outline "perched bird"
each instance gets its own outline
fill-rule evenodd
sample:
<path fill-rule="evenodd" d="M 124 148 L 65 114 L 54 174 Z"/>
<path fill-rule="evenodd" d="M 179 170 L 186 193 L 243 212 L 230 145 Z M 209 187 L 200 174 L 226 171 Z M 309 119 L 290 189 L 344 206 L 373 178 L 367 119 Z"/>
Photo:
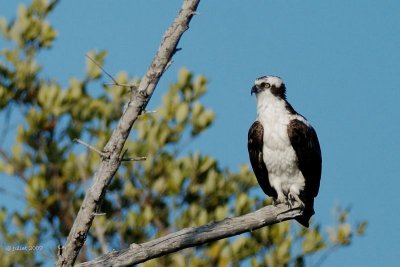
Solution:
<path fill-rule="evenodd" d="M 303 208 L 303 214 L 295 219 L 304 226 L 309 228 L 309 221 L 314 212 L 314 199 L 317 195 L 319 190 L 322 166 L 321 152 L 317 134 L 306 118 L 295 111 L 286 98 L 286 87 L 281 78 L 274 76 L 264 76 L 256 79 L 254 85 L 251 90 L 251 94 L 255 93 L 257 102 L 257 118 L 250 128 L 248 135 L 248 149 L 251 164 L 259 184 L 264 192 L 273 198 L 274 204 L 285 203 L 291 206 L 296 202 Z"/>

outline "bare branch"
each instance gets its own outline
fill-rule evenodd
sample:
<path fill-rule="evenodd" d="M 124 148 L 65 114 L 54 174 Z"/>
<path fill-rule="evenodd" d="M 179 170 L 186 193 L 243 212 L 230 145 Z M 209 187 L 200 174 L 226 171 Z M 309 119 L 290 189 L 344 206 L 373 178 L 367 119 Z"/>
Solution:
<path fill-rule="evenodd" d="M 88 55 L 86 53 L 86 57 L 90 60 L 98 67 L 102 70 L 102 72 L 106 74 L 114 83 L 107 83 L 103 84 L 106 85 L 110 86 L 110 85 L 122 87 L 128 87 L 132 89 L 136 89 L 137 87 L 134 85 L 124 84 L 118 83 L 114 77 L 110 74 L 97 62 Z"/>
<path fill-rule="evenodd" d="M 108 86 L 112 86 L 127 87 L 133 89 L 137 89 L 137 87 L 135 85 L 129 84 L 113 83 L 104 83 L 104 85 Z"/>
<path fill-rule="evenodd" d="M 137 90 L 133 90 L 131 98 L 126 109 L 121 117 L 117 126 L 102 152 L 108 157 L 103 157 L 99 167 L 94 176 L 93 184 L 86 194 L 68 237 L 62 253 L 58 258 L 56 266 L 72 266 L 74 263 L 85 241 L 94 218 L 94 214 L 105 195 L 107 188 L 120 165 L 122 160 L 121 153 L 126 140 L 134 123 L 149 101 L 160 78 L 165 71 L 172 57 L 176 50 L 177 45 L 184 32 L 189 28 L 189 24 L 196 10 L 200 0 L 184 0 L 182 7 L 175 20 L 165 33 L 160 46 L 144 77 L 141 80 Z"/>
<path fill-rule="evenodd" d="M 148 114 L 157 113 L 157 110 L 144 110 L 143 112 L 144 114 Z"/>
<path fill-rule="evenodd" d="M 143 161 L 147 159 L 148 158 L 144 156 L 142 157 L 128 158 L 122 158 L 122 161 Z"/>
<path fill-rule="evenodd" d="M 115 80 L 111 74 L 110 74 L 98 63 L 87 54 L 86 53 L 86 57 L 90 60 L 105 73 L 115 84 L 115 85 L 119 85 L 117 81 Z"/>
<path fill-rule="evenodd" d="M 287 204 L 281 204 L 277 206 L 270 205 L 248 214 L 232 218 L 228 218 L 218 222 L 214 222 L 198 227 L 186 228 L 182 230 L 148 242 L 137 245 L 133 244 L 127 249 L 112 252 L 104 255 L 91 261 L 77 265 L 81 267 L 96 266 L 131 266 L 187 248 L 201 245 L 210 242 L 252 231 L 260 228 L 294 218 L 302 214 L 302 210 L 298 205 L 288 209 Z"/>
<path fill-rule="evenodd" d="M 102 157 L 106 157 L 105 153 L 104 153 L 91 145 L 86 143 L 83 141 L 79 139 L 73 139 L 73 141 L 82 145 L 86 147 L 100 155 Z"/>

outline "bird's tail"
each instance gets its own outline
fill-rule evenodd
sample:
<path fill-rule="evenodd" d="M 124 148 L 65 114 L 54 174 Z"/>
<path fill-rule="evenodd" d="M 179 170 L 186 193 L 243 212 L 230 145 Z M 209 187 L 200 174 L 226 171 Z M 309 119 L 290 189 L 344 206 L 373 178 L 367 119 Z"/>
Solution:
<path fill-rule="evenodd" d="M 314 205 L 314 198 L 312 198 L 305 202 L 305 207 L 302 215 L 295 218 L 300 224 L 307 228 L 309 227 L 309 223 L 310 219 L 315 212 L 313 207 Z"/>

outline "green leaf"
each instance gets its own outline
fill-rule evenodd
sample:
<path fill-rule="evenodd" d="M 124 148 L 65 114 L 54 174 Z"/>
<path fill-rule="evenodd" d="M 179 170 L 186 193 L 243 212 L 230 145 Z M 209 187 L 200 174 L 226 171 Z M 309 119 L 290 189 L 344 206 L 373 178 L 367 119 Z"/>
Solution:
<path fill-rule="evenodd" d="M 182 102 L 177 108 L 176 113 L 176 117 L 177 123 L 181 124 L 182 123 L 187 119 L 189 112 L 189 107 L 188 103 L 184 102 Z"/>
<path fill-rule="evenodd" d="M 178 81 L 177 84 L 182 88 L 186 86 L 190 81 L 192 78 L 192 74 L 189 70 L 185 68 L 181 68 L 179 71 L 178 77 Z"/>
<path fill-rule="evenodd" d="M 316 252 L 326 247 L 326 243 L 323 240 L 323 238 L 319 230 L 317 228 L 315 229 L 311 229 L 306 232 L 304 236 L 304 239 L 302 245 L 302 249 L 304 254 L 307 254 Z"/>
<path fill-rule="evenodd" d="M 361 222 L 357 224 L 356 233 L 359 235 L 364 235 L 367 227 L 368 226 L 368 222 L 366 221 L 362 221 L 364 222 Z"/>

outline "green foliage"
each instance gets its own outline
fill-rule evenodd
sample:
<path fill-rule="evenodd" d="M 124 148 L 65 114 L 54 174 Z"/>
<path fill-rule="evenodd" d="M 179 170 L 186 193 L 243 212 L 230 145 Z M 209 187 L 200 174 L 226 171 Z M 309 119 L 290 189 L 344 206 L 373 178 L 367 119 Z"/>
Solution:
<path fill-rule="evenodd" d="M 99 163 L 98 155 L 73 144 L 73 139 L 80 138 L 99 148 L 103 147 L 121 115 L 130 93 L 128 88 L 117 86 L 106 86 L 94 93 L 88 89 L 93 82 L 102 78 L 101 69 L 88 59 L 84 79 L 71 78 L 68 85 L 64 87 L 54 80 L 44 80 L 40 78 L 41 65 L 35 59 L 39 51 L 52 47 L 57 33 L 45 19 L 58 1 L 34 0 L 29 7 L 19 6 L 17 18 L 10 22 L 0 18 L 1 35 L 12 45 L 0 51 L 0 110 L 25 118 L 17 128 L 15 142 L 5 149 L 1 148 L 0 172 L 23 182 L 25 209 L 11 212 L 3 206 L 0 211 L 0 227 L 1 239 L 0 256 L 4 266 L 20 265 L 31 266 L 54 260 L 57 245 L 64 243 L 84 195 L 84 191 Z M 171 84 L 155 114 L 143 114 L 134 126 L 132 138 L 128 140 L 125 147 L 131 156 L 147 156 L 147 161 L 124 164 L 114 178 L 99 211 L 106 215 L 96 217 L 80 260 L 103 253 L 107 250 L 125 248 L 131 243 L 139 243 L 187 227 L 200 225 L 249 212 L 270 203 L 257 197 L 253 189 L 259 187 L 248 165 L 242 165 L 237 173 L 221 167 L 217 159 L 197 151 L 188 151 L 187 146 L 214 124 L 215 114 L 200 101 L 207 90 L 207 79 L 202 76 L 194 76 L 188 69 L 181 69 L 176 83 Z M 187 250 L 147 262 L 142 266 L 238 266 L 247 259 L 253 266 L 305 266 L 307 257 L 333 247 L 349 246 L 355 235 L 364 235 L 366 223 L 362 222 L 354 230 L 347 220 L 348 211 L 341 211 L 337 225 L 325 233 L 316 225 L 307 230 L 288 222 L 282 223 L 233 238 L 218 241 L 195 249 Z M 22 253 L 11 253 L 8 246 L 39 245 L 47 246 L 47 250 Z M 107 52 L 90 51 L 88 55 L 99 64 L 103 64 Z M 127 74 L 121 72 L 115 79 L 122 84 L 138 83 L 129 79 Z"/>

